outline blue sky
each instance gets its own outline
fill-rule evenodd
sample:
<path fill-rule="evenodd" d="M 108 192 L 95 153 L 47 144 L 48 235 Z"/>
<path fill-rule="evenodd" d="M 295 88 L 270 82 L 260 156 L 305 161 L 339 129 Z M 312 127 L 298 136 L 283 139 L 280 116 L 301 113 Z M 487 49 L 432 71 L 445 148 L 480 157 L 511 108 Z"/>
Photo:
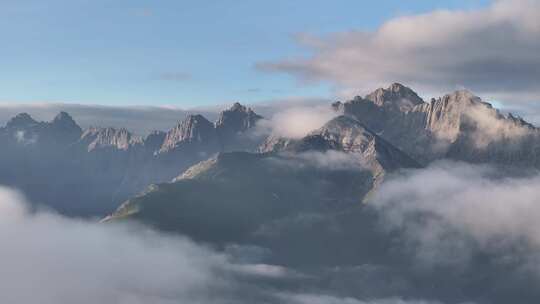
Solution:
<path fill-rule="evenodd" d="M 397 16 L 429 12 L 435 9 L 473 9 L 489 5 L 489 1 L 456 0 L 438 1 L 417 0 L 399 1 L 356 1 L 352 0 L 320 1 L 306 0 L 250 1 L 246 0 L 216 1 L 70 0 L 0 0 L 0 35 L 2 39 L 0 62 L 0 102 L 65 102 L 116 105 L 174 105 L 185 107 L 219 104 L 236 100 L 249 103 L 295 96 L 310 97 L 332 97 L 333 92 L 329 84 L 302 85 L 290 75 L 264 72 L 253 68 L 257 62 L 304 56 L 310 52 L 294 42 L 294 34 L 307 33 L 318 35 L 350 30 L 373 30 L 387 20 Z"/>

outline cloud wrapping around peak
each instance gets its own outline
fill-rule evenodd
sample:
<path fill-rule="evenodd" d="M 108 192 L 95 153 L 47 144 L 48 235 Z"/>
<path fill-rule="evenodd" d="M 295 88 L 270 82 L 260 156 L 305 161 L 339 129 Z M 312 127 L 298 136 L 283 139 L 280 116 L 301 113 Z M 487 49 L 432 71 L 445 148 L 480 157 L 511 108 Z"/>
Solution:
<path fill-rule="evenodd" d="M 475 124 L 475 128 L 471 135 L 474 144 L 476 148 L 481 149 L 487 148 L 490 143 L 494 143 L 506 140 L 516 144 L 521 140 L 528 135 L 534 135 L 536 132 L 526 126 L 519 125 L 509 120 L 502 119 L 496 111 L 496 110 L 477 105 L 475 106 L 471 106 L 465 114 L 469 120 Z"/>
<path fill-rule="evenodd" d="M 4 126 L 10 119 L 20 113 L 28 113 L 38 121 L 50 121 L 61 111 L 69 113 L 77 123 L 84 129 L 91 127 L 105 127 L 124 128 L 138 135 L 144 135 L 156 130 L 166 131 L 172 128 L 191 114 L 201 114 L 211 121 L 215 121 L 219 117 L 219 112 L 230 107 L 230 103 L 206 107 L 188 108 L 184 109 L 172 106 L 115 106 L 57 103 L 40 103 L 32 104 L 0 103 L 0 127 Z M 329 104 L 330 100 L 315 98 L 283 98 L 249 105 L 256 113 L 265 117 L 271 117 L 275 114 L 283 111 L 288 108 L 305 108 L 313 106 L 320 106 Z"/>
<path fill-rule="evenodd" d="M 327 122 L 340 114 L 327 105 L 317 105 L 315 106 L 305 106 L 286 108 L 274 114 L 270 119 L 262 120 L 258 123 L 258 133 L 265 134 L 271 134 L 278 137 L 282 137 L 294 139 L 298 139 L 304 137 L 309 133 L 323 126 Z"/>
<path fill-rule="evenodd" d="M 329 81 L 335 83 L 342 92 L 366 93 L 375 88 L 397 81 L 406 83 L 424 93 L 438 94 L 459 88 L 468 88 L 487 97 L 508 101 L 534 101 L 540 99 L 540 89 L 537 82 L 540 76 L 540 2 L 532 0 L 503 0 L 495 2 L 488 7 L 475 10 L 439 10 L 424 14 L 399 17 L 389 20 L 373 32 L 355 31 L 335 33 L 324 37 L 315 37 L 305 34 L 299 35 L 298 41 L 313 50 L 314 56 L 274 62 L 259 63 L 258 67 L 264 70 L 290 73 L 296 75 L 303 81 Z"/>

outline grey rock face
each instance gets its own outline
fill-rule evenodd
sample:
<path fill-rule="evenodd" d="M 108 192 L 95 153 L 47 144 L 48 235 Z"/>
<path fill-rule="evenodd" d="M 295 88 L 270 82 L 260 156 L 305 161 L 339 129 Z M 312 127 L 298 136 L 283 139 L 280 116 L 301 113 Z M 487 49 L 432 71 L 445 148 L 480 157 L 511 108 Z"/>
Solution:
<path fill-rule="evenodd" d="M 392 171 L 403 167 L 416 168 L 420 167 L 420 164 L 404 153 L 370 130 L 357 120 L 349 116 L 342 115 L 331 120 L 319 129 L 312 132 L 305 137 L 299 140 L 282 140 L 274 143 L 271 149 L 273 152 L 280 151 L 299 153 L 310 151 L 340 151 L 348 154 L 365 168 L 369 168 L 375 178 L 375 185 L 379 184 L 387 171 Z"/>
<path fill-rule="evenodd" d="M 251 108 L 248 108 L 236 102 L 232 107 L 221 112 L 215 124 L 216 131 L 220 139 L 220 143 L 222 147 L 223 151 L 246 150 L 254 150 L 262 139 L 251 131 L 253 130 L 257 123 L 262 117 L 254 112 Z"/>
<path fill-rule="evenodd" d="M 18 114 L 9 121 L 4 128 L 0 128 L 0 137 L 3 137 L 5 141 L 11 142 L 12 148 L 16 145 L 29 146 L 35 146 L 39 144 L 41 150 L 55 149 L 61 146 L 65 146 L 75 141 L 80 137 L 82 130 L 67 113 L 63 112 L 55 117 L 51 122 L 37 122 L 29 115 L 25 113 Z"/>
<path fill-rule="evenodd" d="M 507 116 L 502 115 L 488 103 L 483 102 L 480 98 L 465 90 L 457 91 L 426 103 L 421 101 L 416 93 L 407 88 L 395 84 L 387 89 L 379 89 L 363 98 L 359 97 L 345 103 L 336 103 L 334 107 L 359 120 L 380 136 L 393 144 L 417 160 L 425 164 L 436 159 L 447 157 L 468 161 L 492 162 L 497 159 L 514 158 L 509 156 L 516 148 L 515 144 L 529 136 L 536 137 L 536 129 L 524 121 L 511 115 Z M 495 150 L 498 156 L 490 156 Z M 528 160 L 535 162 L 534 157 Z M 520 149 L 530 149 L 524 146 Z M 399 106 L 395 105 L 399 100 Z"/>
<path fill-rule="evenodd" d="M 404 167 L 419 167 L 419 164 L 407 155 L 374 133 L 358 121 L 346 116 L 340 116 L 333 119 L 320 129 L 311 133 L 310 136 L 320 136 L 329 142 L 336 143 L 341 150 L 348 153 L 356 153 L 361 155 L 365 162 L 373 164 L 377 163 L 386 170 L 393 170 Z"/>
<path fill-rule="evenodd" d="M 201 241 L 219 243 L 253 241 L 257 242 L 267 237 L 269 226 L 284 224 L 299 215 L 308 214 L 317 218 L 335 215 L 362 206 L 361 202 L 382 180 L 386 173 L 402 168 L 416 168 L 419 164 L 372 132 L 355 119 L 347 116 L 339 116 L 303 138 L 285 142 L 279 151 L 268 153 L 251 153 L 243 152 L 221 153 L 190 168 L 172 182 L 151 186 L 144 193 L 125 202 L 104 221 L 114 221 L 126 219 L 138 220 L 168 231 L 180 232 Z M 201 229 L 202 222 L 206 228 Z"/>
<path fill-rule="evenodd" d="M 91 128 L 83 132 L 67 113 L 60 113 L 50 122 L 37 122 L 27 114 L 16 115 L 0 131 L 0 161 L 3 170 L 0 174 L 0 182 L 16 186 L 33 193 L 37 199 L 54 205 L 54 201 L 80 201 L 89 206 L 98 201 L 103 203 L 92 211 L 84 210 L 85 214 L 97 214 L 108 211 L 121 201 L 144 189 L 149 184 L 170 181 L 194 164 L 207 159 L 220 152 L 237 151 L 253 151 L 260 145 L 260 152 L 267 154 L 282 152 L 296 154 L 308 151 L 337 151 L 352 155 L 363 163 L 376 176 L 383 176 L 385 172 L 404 166 L 413 167 L 444 157 L 474 162 L 489 162 L 514 166 L 532 166 L 540 168 L 540 136 L 537 128 L 518 117 L 501 114 L 489 104 L 467 91 L 457 91 L 426 103 L 412 90 L 400 84 L 394 84 L 385 89 L 378 89 L 364 98 L 358 97 L 346 102 L 336 102 L 331 106 L 344 114 L 299 140 L 271 136 L 266 139 L 254 136 L 252 131 L 261 117 L 248 108 L 237 103 L 221 113 L 215 124 L 200 115 L 192 115 L 167 132 L 155 131 L 143 139 L 124 129 L 104 128 Z M 77 207 L 64 204 L 58 208 L 74 213 L 80 212 Z M 88 192 L 71 190 L 84 187 Z"/>
<path fill-rule="evenodd" d="M 413 90 L 398 83 L 395 83 L 386 89 L 380 88 L 366 96 L 365 99 L 372 101 L 376 105 L 380 107 L 384 107 L 389 108 L 394 110 L 398 110 L 402 112 L 410 111 L 414 106 L 425 103 Z"/>
<path fill-rule="evenodd" d="M 218 119 L 215 124 L 217 132 L 222 136 L 229 136 L 234 135 L 238 133 L 243 132 L 255 126 L 255 124 L 263 117 L 253 112 L 252 108 L 248 108 L 236 102 L 232 107 L 228 109 L 221 112 Z"/>
<path fill-rule="evenodd" d="M 50 132 L 58 137 L 62 139 L 63 142 L 67 143 L 71 143 L 75 141 L 80 137 L 83 132 L 81 128 L 68 113 L 64 112 L 60 112 L 52 121 L 50 124 Z"/>
<path fill-rule="evenodd" d="M 27 128 L 32 127 L 38 125 L 38 122 L 33 119 L 29 114 L 25 113 L 22 113 L 17 115 L 8 121 L 5 127 L 8 129 L 12 129 Z"/>
<path fill-rule="evenodd" d="M 140 137 L 134 136 L 126 129 L 117 129 L 108 127 L 110 128 L 90 128 L 83 133 L 80 140 L 80 144 L 84 145 L 88 150 L 90 152 L 99 149 L 111 148 L 121 150 L 127 150 L 134 145 L 142 144 L 142 140 Z"/>
<path fill-rule="evenodd" d="M 389 231 L 382 225 L 389 225 L 371 205 L 360 203 L 381 181 L 388 172 L 420 165 L 401 149 L 426 162 L 445 157 L 474 162 L 487 162 L 509 165 L 523 172 L 521 165 L 538 167 L 539 140 L 538 129 L 517 116 L 501 114 L 489 104 L 467 91 L 457 91 L 426 103 L 410 90 L 396 84 L 387 89 L 381 89 L 363 98 L 359 97 L 344 103 L 337 102 L 331 106 L 344 113 L 300 139 L 269 137 L 261 147 L 262 153 L 221 153 L 191 167 L 172 182 L 151 186 L 143 193 L 126 201 L 105 221 L 137 220 L 166 231 L 180 233 L 220 248 L 230 243 L 261 247 L 272 254 L 262 262 L 308 272 L 310 277 L 294 287 L 311 285 L 312 290 L 321 290 L 321 286 L 337 287 L 336 294 L 360 294 L 359 298 L 382 298 L 376 289 L 368 286 L 383 286 L 385 296 L 398 294 L 407 298 L 437 299 L 450 303 L 474 302 L 505 303 L 518 299 L 535 304 L 538 294 L 534 289 L 536 273 L 512 272 L 516 264 L 507 261 L 506 248 L 518 251 L 524 250 L 521 240 L 507 247 L 505 238 L 487 242 L 489 249 L 484 251 L 484 245 L 461 238 L 461 229 L 451 230 L 442 236 L 450 242 L 456 242 L 472 252 L 470 262 L 460 258 L 453 262 L 434 263 L 430 259 L 432 247 L 427 247 L 428 255 L 418 255 L 417 242 L 410 242 L 409 234 L 419 232 L 418 227 L 438 228 L 438 225 L 416 226 L 411 230 L 403 229 L 401 220 L 397 218 L 397 229 Z M 407 220 L 429 223 L 440 215 L 420 212 L 412 215 Z M 388 209 L 390 220 L 395 221 L 393 212 L 401 213 L 399 204 Z M 403 199 L 414 204 L 415 199 L 404 192 Z M 427 184 L 415 182 L 413 187 L 431 187 L 429 180 Z M 419 258 L 428 260 L 427 264 L 418 264 Z M 529 252 L 525 248 L 524 260 L 528 260 Z"/>
<path fill-rule="evenodd" d="M 184 120 L 166 134 L 165 138 L 160 150 L 160 153 L 164 153 L 172 150 L 186 143 L 197 143 L 199 144 L 206 143 L 210 144 L 217 141 L 217 135 L 213 124 L 201 115 L 190 115 Z"/>
<path fill-rule="evenodd" d="M 269 135 L 266 139 L 258 148 L 258 152 L 262 153 L 277 152 L 284 150 L 285 148 L 295 140 L 292 139 L 274 135 Z"/>
<path fill-rule="evenodd" d="M 155 131 L 144 138 L 134 135 L 125 129 L 107 128 L 90 128 L 83 131 L 68 113 L 60 112 L 51 122 L 38 122 L 24 112 L 11 119 L 6 126 L 0 128 L 0 166 L 0 183 L 12 185 L 21 189 L 33 200 L 46 204 L 60 212 L 78 216 L 99 215 L 111 212 L 122 201 L 142 190 L 151 183 L 167 182 L 195 163 L 208 158 L 225 149 L 241 149 L 253 145 L 252 139 L 243 135 L 252 128 L 260 117 L 249 109 L 237 103 L 231 108 L 223 112 L 219 120 L 214 124 L 201 115 L 192 115 L 167 132 Z M 222 130 L 222 136 L 218 135 L 218 129 Z"/>
<path fill-rule="evenodd" d="M 292 153 L 288 151 L 277 154 L 261 154 L 242 152 L 221 153 L 190 168 L 173 182 L 151 186 L 146 192 L 127 201 L 105 221 L 128 219 L 139 220 L 165 230 L 185 233 L 198 240 L 209 242 L 241 242 L 257 237 L 256 231 L 263 230 L 265 226 L 303 212 L 333 214 L 361 204 L 361 200 L 373 187 L 377 181 L 379 172 L 372 171 L 368 168 L 349 167 L 331 168 L 299 165 L 304 154 L 325 157 L 322 151 L 308 150 L 302 152 Z M 206 224 L 206 229 L 200 229 L 201 222 Z"/>

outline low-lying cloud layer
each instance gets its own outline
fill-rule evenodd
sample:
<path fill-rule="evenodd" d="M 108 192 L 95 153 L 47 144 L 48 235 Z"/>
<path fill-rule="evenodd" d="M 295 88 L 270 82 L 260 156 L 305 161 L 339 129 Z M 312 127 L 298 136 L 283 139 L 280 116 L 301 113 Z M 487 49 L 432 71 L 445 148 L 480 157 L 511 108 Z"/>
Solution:
<path fill-rule="evenodd" d="M 404 231 L 411 244 L 418 246 L 418 256 L 424 261 L 462 264 L 469 261 L 475 250 L 492 254 L 499 254 L 506 257 L 506 262 L 516 262 L 524 258 L 540 258 L 540 225 L 538 221 L 540 214 L 540 174 L 524 177 L 501 177 L 501 169 L 449 162 L 439 162 L 426 169 L 412 171 L 384 183 L 373 199 L 373 203 L 385 220 L 384 225 L 392 230 Z M 534 271 L 540 272 L 540 268 L 535 267 Z"/>
<path fill-rule="evenodd" d="M 20 113 L 29 113 L 36 121 L 51 121 L 61 110 L 69 113 L 82 128 L 95 127 L 107 127 L 124 128 L 138 135 L 144 135 L 155 130 L 169 130 L 190 114 L 201 114 L 211 121 L 215 121 L 220 111 L 229 108 L 232 103 L 212 106 L 185 109 L 163 106 L 118 106 L 88 105 L 61 103 L 23 104 L 0 103 L 0 127 L 5 125 L 8 120 Z M 315 98 L 284 98 L 279 100 L 272 100 L 255 104 L 249 106 L 262 116 L 270 118 L 279 113 L 291 108 L 298 108 L 321 107 L 329 104 L 330 100 Z M 322 113 L 318 108 L 309 112 Z"/>
<path fill-rule="evenodd" d="M 318 251 L 327 245 L 340 249 L 328 258 L 337 266 L 315 265 L 311 268 L 298 268 L 293 264 L 268 264 L 268 257 L 277 253 L 255 244 L 228 244 L 223 252 L 195 243 L 182 237 L 159 233 L 144 227 L 127 224 L 102 224 L 66 218 L 44 211 L 28 211 L 23 195 L 5 188 L 0 188 L 0 241 L 4 245 L 0 255 L 0 301 L 8 303 L 40 303 L 47 304 L 70 303 L 218 303 L 423 304 L 434 304 L 438 301 L 405 300 L 396 297 L 439 299 L 480 299 L 479 303 L 491 303 L 491 294 L 481 301 L 482 291 L 504 286 L 515 294 L 535 284 L 529 275 L 540 277 L 540 244 L 538 218 L 540 214 L 540 178 L 538 174 L 522 177 L 503 177 L 495 168 L 457 163 L 442 162 L 425 169 L 407 171 L 386 181 L 367 205 L 369 210 L 357 209 L 342 215 L 321 214 L 312 221 L 291 220 L 289 230 L 277 237 L 304 244 L 302 238 L 313 238 Z M 298 162 L 330 169 L 351 163 L 342 154 L 300 154 Z M 436 287 L 430 288 L 424 285 L 431 281 L 438 282 Z M 340 258 L 349 255 L 359 257 L 345 261 Z M 469 290 L 463 295 L 453 294 L 457 290 Z M 416 265 L 409 263 L 408 254 L 414 257 Z M 401 238 L 394 241 L 385 231 Z M 308 219 L 309 214 L 298 214 L 298 218 Z M 447 267 L 448 271 L 438 272 L 438 266 Z M 480 264 L 478 254 L 487 260 Z M 377 254 L 367 259 L 371 250 Z M 380 220 L 381 227 L 371 226 Z M 535 298 L 527 298 L 524 302 L 530 302 Z"/>
<path fill-rule="evenodd" d="M 35 119 L 39 121 L 51 121 L 61 110 L 69 113 L 82 128 L 95 127 L 106 127 L 125 128 L 139 135 L 144 135 L 154 130 L 168 130 L 191 113 L 201 113 L 213 121 L 217 116 L 217 111 L 191 110 L 185 110 L 171 107 L 145 106 L 109 106 L 51 103 L 49 104 L 0 104 L 0 126 L 2 126 L 10 119 L 16 115 L 24 112 L 29 114 Z"/>
<path fill-rule="evenodd" d="M 0 254 L 0 300 L 5 303 L 39 303 L 48 304 L 71 303 L 172 303 L 179 300 L 186 301 L 201 301 L 203 296 L 210 300 L 218 288 L 226 288 L 229 283 L 219 274 L 227 264 L 224 257 L 196 245 L 185 239 L 168 237 L 144 229 L 107 225 L 101 225 L 69 219 L 45 212 L 30 213 L 25 208 L 24 198 L 20 194 L 4 188 L 0 188 L 0 240 L 3 245 Z"/>
<path fill-rule="evenodd" d="M 224 254 L 197 244 L 185 238 L 159 233 L 144 227 L 125 224 L 102 224 L 67 218 L 44 211 L 31 211 L 26 208 L 25 198 L 15 191 L 0 186 L 0 240 L 2 247 L 0 254 L 0 302 L 18 304 L 36 303 L 47 304 L 79 303 L 84 304 L 106 303 L 131 304 L 153 303 L 158 304 L 199 303 L 203 304 L 240 303 L 287 303 L 298 304 L 309 303 L 332 304 L 424 304 L 429 302 L 405 301 L 397 298 L 363 301 L 354 298 L 316 293 L 314 289 L 304 289 L 300 292 L 296 291 L 297 281 L 307 278 L 300 273 L 281 266 L 257 263 L 266 254 L 263 249 L 252 246 L 230 245 Z"/>
<path fill-rule="evenodd" d="M 357 31 L 335 33 L 325 37 L 315 37 L 305 34 L 300 35 L 298 41 L 313 50 L 313 57 L 262 63 L 257 66 L 264 70 L 285 72 L 297 75 L 302 81 L 329 81 L 335 83 L 342 92 L 348 96 L 369 91 L 396 81 L 403 82 L 427 94 L 438 94 L 465 87 L 483 96 L 511 102 L 540 100 L 540 91 L 537 81 L 540 77 L 540 2 L 532 0 L 499 0 L 485 8 L 473 10 L 439 10 L 424 14 L 399 17 L 389 20 L 373 32 Z"/>

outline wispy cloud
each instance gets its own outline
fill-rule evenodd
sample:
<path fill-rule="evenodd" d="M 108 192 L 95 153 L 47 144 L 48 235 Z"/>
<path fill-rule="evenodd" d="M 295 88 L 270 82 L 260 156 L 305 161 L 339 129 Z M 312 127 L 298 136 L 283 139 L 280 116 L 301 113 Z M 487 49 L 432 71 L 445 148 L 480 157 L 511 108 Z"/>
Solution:
<path fill-rule="evenodd" d="M 267 120 L 260 121 L 258 125 L 259 132 L 264 133 L 271 134 L 275 136 L 295 139 L 303 137 L 308 134 L 308 133 L 321 127 L 327 122 L 339 114 L 330 107 L 330 105 L 315 105 L 313 106 L 285 107 L 280 111 L 278 111 L 271 117 Z"/>
<path fill-rule="evenodd" d="M 261 63 L 257 66 L 263 70 L 291 73 L 303 81 L 329 81 L 348 94 L 366 93 L 374 88 L 396 81 L 404 82 L 428 94 L 438 94 L 462 87 L 466 87 L 488 98 L 510 101 L 540 101 L 540 90 L 536 80 L 540 78 L 540 22 L 540 2 L 532 0 L 499 0 L 485 8 L 473 10 L 441 10 L 419 15 L 402 16 L 389 20 L 373 32 L 355 31 L 335 33 L 322 38 L 306 34 L 298 35 L 298 42 L 313 50 L 314 56 Z"/>
<path fill-rule="evenodd" d="M 540 195 L 540 175 L 536 173 L 532 175 L 519 177 L 506 177 L 501 169 L 453 162 L 440 162 L 422 170 L 415 170 L 386 181 L 372 199 L 371 203 L 380 213 L 385 220 L 384 227 L 397 231 L 402 231 L 407 240 L 416 247 L 418 256 L 423 262 L 462 265 L 466 265 L 474 255 L 480 252 L 499 255 L 508 258 L 505 263 L 516 263 L 520 266 L 525 267 L 529 258 L 540 259 L 540 238 L 538 232 L 540 228 L 537 218 L 540 213 L 540 205 L 537 199 Z M 540 275 L 540 269 L 534 265 L 534 271 Z"/>
<path fill-rule="evenodd" d="M 162 106 L 117 106 L 89 105 L 58 103 L 28 104 L 14 104 L 6 103 L 0 105 L 0 126 L 2 126 L 11 118 L 20 113 L 24 112 L 28 113 L 35 119 L 39 121 L 48 121 L 54 118 L 61 110 L 69 113 L 81 127 L 86 128 L 91 126 L 125 128 L 137 134 L 143 135 L 148 133 L 153 130 L 168 130 L 191 113 L 199 113 L 205 115 L 208 119 L 213 120 L 217 118 L 218 109 L 207 110 L 203 109 L 184 109 L 176 107 Z"/>
<path fill-rule="evenodd" d="M 297 285 L 310 277 L 284 266 L 259 263 L 259 259 L 266 254 L 265 250 L 254 246 L 232 246 L 223 254 L 177 235 L 162 234 L 145 227 L 127 223 L 110 223 L 104 224 L 67 218 L 45 211 L 29 211 L 24 197 L 20 193 L 0 186 L 0 241 L 3 246 L 0 252 L 0 302 L 5 303 L 32 303 L 53 304 L 76 303 L 86 304 L 103 303 L 154 303 L 161 304 L 184 303 L 218 304 L 233 303 L 288 303 L 295 304 L 310 303 L 333 304 L 426 304 L 431 302 L 402 300 L 397 298 L 364 301 L 351 297 L 341 297 L 323 293 L 314 293 L 313 288 L 302 289 L 301 293 L 296 292 Z M 33 292 L 27 292 L 30 285 Z"/>

